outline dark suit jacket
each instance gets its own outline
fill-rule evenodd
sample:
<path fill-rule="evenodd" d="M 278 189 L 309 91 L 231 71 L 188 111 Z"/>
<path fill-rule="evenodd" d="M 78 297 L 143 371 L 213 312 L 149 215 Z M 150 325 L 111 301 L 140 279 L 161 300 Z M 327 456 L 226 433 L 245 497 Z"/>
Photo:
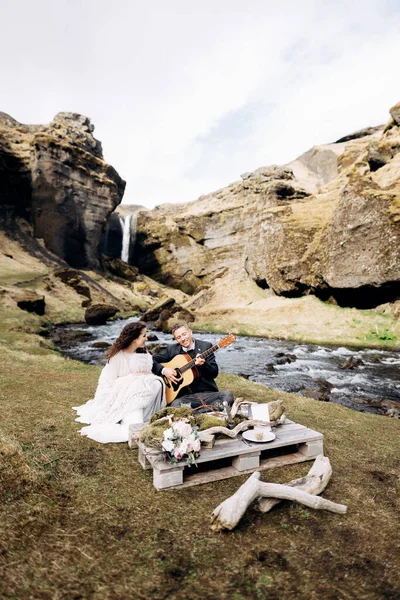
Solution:
<path fill-rule="evenodd" d="M 218 391 L 218 387 L 214 381 L 218 374 L 218 366 L 215 359 L 214 353 L 208 356 L 204 365 L 196 367 L 199 374 L 199 378 L 195 378 L 193 382 L 188 386 L 182 388 L 179 392 L 177 397 L 187 394 L 193 393 Z M 185 353 L 179 343 L 172 343 L 167 346 L 166 351 L 153 355 L 153 373 L 160 375 L 163 368 L 162 363 L 167 363 L 180 353 Z M 212 347 L 212 344 L 208 342 L 194 339 L 195 345 L 194 351 L 188 353 L 193 358 L 198 354 Z"/>

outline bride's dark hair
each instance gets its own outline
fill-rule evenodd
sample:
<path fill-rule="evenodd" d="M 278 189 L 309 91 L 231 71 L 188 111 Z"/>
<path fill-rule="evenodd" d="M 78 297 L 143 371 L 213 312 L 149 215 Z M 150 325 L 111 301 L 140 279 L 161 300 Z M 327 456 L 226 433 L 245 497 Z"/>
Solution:
<path fill-rule="evenodd" d="M 146 328 L 146 323 L 139 321 L 136 322 L 128 323 L 122 330 L 119 336 L 112 346 L 108 350 L 106 354 L 107 362 L 120 351 L 128 347 L 131 343 L 133 341 L 138 338 L 142 331 L 142 330 Z"/>

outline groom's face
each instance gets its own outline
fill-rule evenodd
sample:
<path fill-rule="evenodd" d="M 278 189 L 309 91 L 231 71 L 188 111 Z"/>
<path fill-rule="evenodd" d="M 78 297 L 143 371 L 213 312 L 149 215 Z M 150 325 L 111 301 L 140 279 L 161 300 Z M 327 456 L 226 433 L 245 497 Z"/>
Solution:
<path fill-rule="evenodd" d="M 181 346 L 185 348 L 189 348 L 192 344 L 193 340 L 192 335 L 192 330 L 186 327 L 180 327 L 180 328 L 174 331 L 174 338 Z"/>

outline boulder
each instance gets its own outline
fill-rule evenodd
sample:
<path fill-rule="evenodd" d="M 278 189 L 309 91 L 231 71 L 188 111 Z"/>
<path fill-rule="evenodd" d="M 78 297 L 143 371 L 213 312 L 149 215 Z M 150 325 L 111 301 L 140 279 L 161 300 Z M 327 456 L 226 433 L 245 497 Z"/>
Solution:
<path fill-rule="evenodd" d="M 100 325 L 104 324 L 116 314 L 120 310 L 116 306 L 103 303 L 99 303 L 97 304 L 93 304 L 86 309 L 84 318 L 87 323 L 91 325 Z"/>
<path fill-rule="evenodd" d="M 329 402 L 330 400 L 330 394 L 332 387 L 334 386 L 327 381 L 323 379 L 316 379 L 311 381 L 313 387 L 304 387 L 299 393 L 307 397 L 320 401 Z"/>
<path fill-rule="evenodd" d="M 382 141 L 374 140 L 372 141 L 368 149 L 367 160 L 371 171 L 376 171 L 390 162 L 393 158 L 400 150 L 400 139 L 394 138 L 395 139 L 390 138 L 381 140 Z"/>
<path fill-rule="evenodd" d="M 112 344 L 108 342 L 104 341 L 98 341 L 91 344 L 91 346 L 92 348 L 103 349 L 110 347 Z"/>
<path fill-rule="evenodd" d="M 77 330 L 60 327 L 53 330 L 50 334 L 51 339 L 54 345 L 60 348 L 65 349 L 69 348 L 77 343 L 82 342 L 89 339 L 93 337 L 93 335 L 91 332 L 84 330 Z"/>
<path fill-rule="evenodd" d="M 168 321 L 173 317 L 175 321 L 194 322 L 194 314 L 189 310 L 184 308 L 172 298 L 168 298 L 161 301 L 143 314 L 142 320 L 146 322 L 151 322 L 156 330 L 169 331 Z"/>
<path fill-rule="evenodd" d="M 400 418 L 400 403 L 392 400 L 383 399 L 381 403 L 381 408 L 382 408 L 385 415 L 391 417 L 396 418 Z"/>
<path fill-rule="evenodd" d="M 280 365 L 289 364 L 296 361 L 298 357 L 294 354 L 277 353 L 276 352 L 275 357 L 277 359 L 275 363 L 276 365 Z"/>
<path fill-rule="evenodd" d="M 110 259 L 111 258 L 106 258 L 102 261 L 107 270 L 111 272 L 112 274 L 127 280 L 133 282 L 137 279 L 139 272 L 138 268 L 132 265 L 130 265 L 118 258 Z"/>
<path fill-rule="evenodd" d="M 362 360 L 361 359 L 354 356 L 350 356 L 340 367 L 340 369 L 345 370 L 351 370 L 358 366 L 362 365 L 364 364 Z"/>
<path fill-rule="evenodd" d="M 152 342 L 154 341 L 158 341 L 159 339 L 157 335 L 153 333 L 147 333 L 147 340 Z"/>
<path fill-rule="evenodd" d="M 174 298 L 168 298 L 163 300 L 162 300 L 155 305 L 144 313 L 141 318 L 144 322 L 154 321 L 158 319 L 162 311 L 170 309 L 176 306 L 176 302 Z"/>

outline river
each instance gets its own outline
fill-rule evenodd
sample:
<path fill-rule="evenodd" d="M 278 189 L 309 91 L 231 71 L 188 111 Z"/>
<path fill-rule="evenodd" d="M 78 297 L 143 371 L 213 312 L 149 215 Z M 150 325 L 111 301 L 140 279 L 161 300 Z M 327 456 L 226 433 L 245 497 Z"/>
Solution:
<path fill-rule="evenodd" d="M 216 358 L 222 372 L 238 374 L 269 387 L 289 392 L 296 392 L 314 396 L 364 412 L 384 414 L 393 407 L 397 413 L 400 409 L 400 352 L 380 349 L 355 349 L 343 347 L 335 347 L 243 336 L 237 336 L 236 342 L 227 348 L 218 350 Z M 113 343 L 124 325 L 132 319 L 111 322 L 102 326 L 72 325 L 67 329 L 83 331 L 91 334 L 90 338 L 74 343 L 67 349 L 62 351 L 69 357 L 93 364 L 100 364 L 104 361 L 105 349 L 92 348 L 93 343 L 100 341 Z M 196 332 L 194 337 L 207 340 L 215 344 L 224 336 L 217 334 Z M 169 343 L 173 341 L 172 335 L 152 331 L 158 338 L 157 343 Z M 343 368 L 350 357 L 353 364 L 348 368 Z M 156 342 L 148 342 L 150 347 Z"/>

